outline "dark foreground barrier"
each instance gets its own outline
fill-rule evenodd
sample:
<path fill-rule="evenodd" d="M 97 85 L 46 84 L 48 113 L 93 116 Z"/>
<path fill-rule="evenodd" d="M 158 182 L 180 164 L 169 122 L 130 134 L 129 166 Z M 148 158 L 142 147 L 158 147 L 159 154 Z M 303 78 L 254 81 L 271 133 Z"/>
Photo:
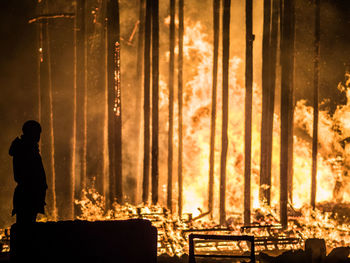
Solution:
<path fill-rule="evenodd" d="M 157 263 L 157 231 L 148 220 L 126 220 L 124 221 L 100 221 L 96 222 L 78 221 L 65 221 L 59 222 L 37 223 L 33 224 L 29 227 L 14 224 L 11 228 L 11 262 L 65 262 L 102 263 L 109 262 L 132 263 Z"/>

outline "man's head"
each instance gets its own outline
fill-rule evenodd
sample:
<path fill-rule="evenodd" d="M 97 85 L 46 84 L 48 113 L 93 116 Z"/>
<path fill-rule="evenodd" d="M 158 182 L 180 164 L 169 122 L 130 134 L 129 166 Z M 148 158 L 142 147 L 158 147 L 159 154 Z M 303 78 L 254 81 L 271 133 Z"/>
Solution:
<path fill-rule="evenodd" d="M 30 120 L 25 122 L 22 128 L 23 134 L 26 138 L 34 142 L 39 142 L 40 139 L 41 127 L 39 123 L 33 120 Z"/>

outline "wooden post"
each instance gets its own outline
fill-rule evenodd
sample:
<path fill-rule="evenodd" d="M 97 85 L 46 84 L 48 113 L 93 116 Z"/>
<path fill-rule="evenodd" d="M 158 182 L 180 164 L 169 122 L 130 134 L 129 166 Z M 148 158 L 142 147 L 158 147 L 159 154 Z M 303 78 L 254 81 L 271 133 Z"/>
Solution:
<path fill-rule="evenodd" d="M 150 163 L 149 165 L 150 153 L 150 93 L 150 70 L 151 66 L 150 62 L 151 30 L 151 12 L 152 4 L 151 0 L 146 0 L 146 5 L 145 28 L 145 42 L 144 49 L 145 47 L 144 56 L 144 142 L 143 177 L 143 184 L 142 199 L 143 203 L 147 203 L 149 195 L 149 171 Z"/>
<path fill-rule="evenodd" d="M 122 164 L 121 123 L 121 100 L 120 77 L 120 43 L 119 14 L 119 5 L 118 1 L 112 0 L 107 1 L 108 19 L 107 31 L 108 39 L 108 63 L 107 61 L 108 69 L 108 97 L 109 107 L 108 112 L 109 138 L 110 166 L 109 170 L 110 174 L 110 200 L 112 204 L 115 198 L 118 203 L 123 203 L 122 186 Z"/>
<path fill-rule="evenodd" d="M 318 141 L 318 125 L 319 109 L 318 105 L 319 95 L 319 70 L 320 48 L 320 0 L 315 0 L 315 40 L 314 49 L 315 47 L 314 54 L 314 103 L 313 126 L 313 132 L 312 155 L 312 169 L 311 192 L 311 205 L 313 209 L 315 209 L 316 203 L 317 175 L 317 163 Z"/>
<path fill-rule="evenodd" d="M 271 8 L 271 0 L 264 0 L 264 10 L 263 39 L 262 62 L 262 110 L 261 133 L 261 150 L 260 173 L 260 188 L 259 190 L 260 200 L 270 205 L 270 197 L 271 177 L 269 177 L 268 168 L 268 161 L 269 155 L 268 148 L 268 144 L 267 140 L 269 131 L 268 130 L 269 106 L 270 98 L 269 100 L 270 76 L 270 42 Z"/>
<path fill-rule="evenodd" d="M 175 0 L 170 0 L 170 17 L 169 48 L 170 55 L 169 64 L 169 84 L 168 82 L 169 88 L 169 117 L 168 122 L 169 120 L 168 143 L 168 170 L 167 193 L 167 207 L 172 213 L 172 181 L 173 159 L 173 125 L 174 97 L 174 76 L 175 48 Z"/>
<path fill-rule="evenodd" d="M 294 50 L 294 0 L 284 0 L 282 26 L 282 43 L 281 48 L 282 76 L 281 99 L 281 137 L 280 170 L 280 220 L 283 227 L 287 229 L 288 223 L 287 207 L 288 201 L 288 182 L 290 178 L 290 174 L 292 162 L 292 141 L 291 141 L 293 129 L 293 120 L 291 117 L 293 110 L 293 70 L 294 62 L 293 64 L 294 56 L 293 54 Z"/>
<path fill-rule="evenodd" d="M 246 88 L 245 101 L 245 151 L 244 186 L 244 225 L 250 225 L 251 210 L 250 212 L 251 204 L 250 200 L 251 194 L 251 151 L 252 129 L 252 100 L 253 70 L 253 39 L 254 41 L 252 18 L 253 5 L 252 0 L 246 0 L 246 59 L 245 84 Z"/>
<path fill-rule="evenodd" d="M 225 207 L 226 195 L 226 163 L 228 143 L 228 137 L 227 133 L 228 127 L 228 122 L 229 84 L 229 68 L 230 30 L 230 14 L 231 0 L 224 0 L 223 19 L 223 29 L 222 33 L 223 35 L 223 68 L 222 72 L 223 76 L 222 97 L 222 147 L 221 155 L 220 178 L 220 224 L 224 224 L 226 220 L 226 211 Z"/>
<path fill-rule="evenodd" d="M 159 123 L 159 9 L 159 4 L 158 0 L 153 0 L 152 13 L 152 204 L 155 205 L 158 203 L 158 194 L 159 174 L 158 163 L 159 141 L 159 133 L 158 129 Z"/>
<path fill-rule="evenodd" d="M 178 213 L 181 218 L 182 212 L 183 201 L 182 194 L 183 187 L 182 168 L 182 153 L 183 149 L 182 132 L 182 119 L 183 111 L 182 113 L 183 97 L 182 91 L 183 89 L 183 44 L 184 22 L 184 0 L 179 0 L 178 4 L 179 6 L 179 12 L 178 16 L 179 20 L 178 41 L 179 50 L 178 59 L 178 108 L 179 112 L 178 123 L 179 134 L 178 157 Z"/>
<path fill-rule="evenodd" d="M 221 0 L 213 0 L 213 33 L 214 37 L 213 56 L 213 60 L 212 93 L 212 98 L 211 119 L 210 142 L 210 148 L 209 171 L 209 175 L 208 208 L 211 217 L 213 217 L 214 197 L 214 179 L 215 151 L 216 119 L 217 92 L 218 58 L 219 37 L 220 27 L 220 8 Z"/>

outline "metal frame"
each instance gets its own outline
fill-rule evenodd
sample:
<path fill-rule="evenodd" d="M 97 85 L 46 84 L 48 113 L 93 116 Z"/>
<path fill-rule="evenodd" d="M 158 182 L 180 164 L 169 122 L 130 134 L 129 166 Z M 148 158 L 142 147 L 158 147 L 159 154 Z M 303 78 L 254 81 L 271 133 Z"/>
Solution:
<path fill-rule="evenodd" d="M 189 263 L 196 263 L 195 257 L 205 257 L 210 258 L 208 257 L 219 258 L 246 258 L 250 259 L 252 263 L 255 263 L 255 251 L 254 236 L 242 235 L 243 236 L 221 235 L 216 235 L 194 234 L 190 234 L 189 237 Z M 241 241 L 246 241 L 250 242 L 251 245 L 250 254 L 249 256 L 243 255 L 223 255 L 213 254 L 209 255 L 205 254 L 196 254 L 195 256 L 194 249 L 194 239 L 210 240 L 214 240 Z"/>

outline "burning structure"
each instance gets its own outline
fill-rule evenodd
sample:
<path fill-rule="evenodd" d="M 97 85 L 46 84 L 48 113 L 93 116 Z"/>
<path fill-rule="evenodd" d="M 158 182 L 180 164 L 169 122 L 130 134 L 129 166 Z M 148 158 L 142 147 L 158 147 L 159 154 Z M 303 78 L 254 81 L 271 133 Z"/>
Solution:
<path fill-rule="evenodd" d="M 320 0 L 310 1 L 303 11 L 300 1 L 268 0 L 233 3 L 229 0 L 201 1 L 197 3 L 171 0 L 166 3 L 155 0 L 125 1 L 100 0 L 94 1 L 77 0 L 73 2 L 40 0 L 35 4 L 35 14 L 27 21 L 36 31 L 37 82 L 35 92 L 36 118 L 43 124 L 43 134 L 41 148 L 49 181 L 47 220 L 81 219 L 94 220 L 150 218 L 158 228 L 160 239 L 159 252 L 180 255 L 187 250 L 187 234 L 193 232 L 237 234 L 248 230 L 260 238 L 262 246 L 299 245 L 307 238 L 328 235 L 328 246 L 346 244 L 348 227 L 346 218 L 336 210 L 344 210 L 350 193 L 347 189 L 348 173 L 348 116 L 349 100 L 331 111 L 325 110 L 319 94 L 321 65 L 320 51 L 322 30 Z M 301 15 L 307 15 L 311 20 L 308 37 L 311 50 L 307 55 L 313 59 L 304 68 L 312 68 L 308 77 L 312 84 L 306 83 L 313 103 L 295 98 L 295 86 L 299 85 L 301 55 L 296 52 L 299 47 L 303 55 L 308 50 L 300 48 L 301 37 Z M 345 80 L 339 84 L 339 91 L 350 97 L 347 71 Z"/>

